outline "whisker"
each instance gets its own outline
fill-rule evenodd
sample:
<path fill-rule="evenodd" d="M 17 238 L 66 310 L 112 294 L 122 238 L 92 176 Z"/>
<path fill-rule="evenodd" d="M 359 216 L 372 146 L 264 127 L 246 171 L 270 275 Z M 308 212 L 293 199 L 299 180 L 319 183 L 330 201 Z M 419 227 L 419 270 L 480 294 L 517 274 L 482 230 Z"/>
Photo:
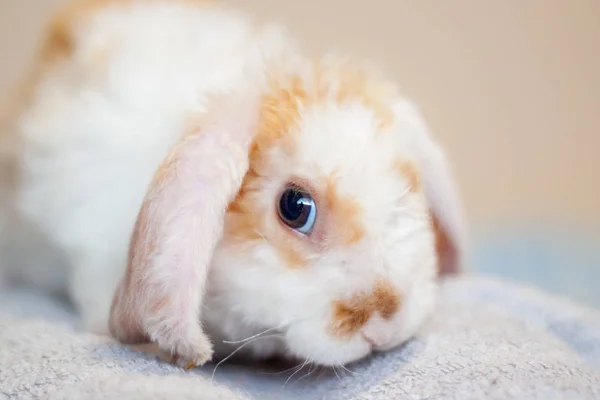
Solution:
<path fill-rule="evenodd" d="M 349 375 L 346 371 L 342 370 L 339 370 L 338 373 L 340 378 L 344 378 Z M 338 365 L 337 364 L 336 369 L 340 366 Z"/>
<path fill-rule="evenodd" d="M 254 335 L 247 338 L 235 341 L 229 341 L 223 340 L 222 342 L 226 344 L 237 344 L 245 342 L 253 339 L 265 334 L 274 330 L 280 329 L 284 326 L 276 326 Z"/>
<path fill-rule="evenodd" d="M 337 365 L 343 369 L 348 372 L 355 375 L 365 375 L 351 370 L 346 367 L 340 363 Z"/>
<path fill-rule="evenodd" d="M 333 370 L 338 379 L 339 380 L 341 381 L 342 380 L 338 373 L 336 369 L 336 366 L 333 366 Z"/>
<path fill-rule="evenodd" d="M 323 376 L 328 374 L 329 371 L 328 368 L 327 368 L 323 366 L 318 366 L 319 373 L 318 373 L 317 377 L 319 378 L 323 377 Z"/>
<path fill-rule="evenodd" d="M 402 200 L 405 196 L 413 190 L 413 189 L 412 185 L 409 185 L 405 191 L 401 194 L 397 200 L 398 201 Z"/>
<path fill-rule="evenodd" d="M 270 335 L 258 337 L 250 341 L 248 341 L 238 347 L 234 350 L 226 357 L 216 364 L 211 377 L 211 384 L 217 371 L 217 370 L 220 365 L 228 360 L 241 350 L 247 345 L 257 340 L 268 338 L 276 337 L 281 336 L 278 334 L 272 334 L 274 335 Z"/>
<path fill-rule="evenodd" d="M 316 365 L 313 364 L 309 369 L 309 370 L 306 374 L 299 378 L 296 382 L 298 382 L 308 377 L 314 373 L 317 369 Z"/>
<path fill-rule="evenodd" d="M 263 371 L 259 372 L 260 374 L 269 375 L 279 375 L 284 374 L 287 372 L 293 371 L 301 365 L 303 361 L 300 361 L 300 362 L 292 367 L 284 369 L 284 370 L 276 372 L 269 372 Z"/>
<path fill-rule="evenodd" d="M 260 232 L 258 230 L 254 229 L 253 232 L 260 236 L 264 241 L 268 241 L 266 237 Z"/>
<path fill-rule="evenodd" d="M 286 380 L 282 388 L 282 390 L 283 390 L 289 381 L 300 371 L 304 368 L 309 361 L 309 357 L 307 357 L 302 365 Z"/>
<path fill-rule="evenodd" d="M 303 363 L 301 361 L 300 363 L 294 366 L 281 371 L 275 372 L 261 372 L 262 374 L 273 375 L 278 375 L 286 373 L 296 369 L 297 368 Z"/>

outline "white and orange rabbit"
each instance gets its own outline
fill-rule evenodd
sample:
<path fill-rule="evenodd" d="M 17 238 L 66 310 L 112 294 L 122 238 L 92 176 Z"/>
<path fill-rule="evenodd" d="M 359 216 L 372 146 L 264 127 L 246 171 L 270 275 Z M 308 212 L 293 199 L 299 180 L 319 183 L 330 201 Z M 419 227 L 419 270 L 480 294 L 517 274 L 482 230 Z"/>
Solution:
<path fill-rule="evenodd" d="M 1 219 L 3 277 L 22 279 L 49 289 L 66 291 L 78 309 L 84 328 L 93 332 L 110 333 L 123 343 L 154 342 L 183 366 L 195 366 L 232 351 L 231 343 L 268 331 L 245 346 L 245 355 L 260 358 L 276 355 L 305 359 L 320 365 L 341 365 L 399 345 L 414 335 L 435 307 L 437 276 L 459 270 L 465 241 L 459 196 L 443 151 L 430 135 L 417 109 L 397 92 L 394 84 L 358 63 L 334 56 L 308 57 L 277 26 L 258 26 L 247 16 L 210 2 L 177 0 L 100 0 L 76 2 L 58 14 L 51 26 L 28 89 L 2 131 Z"/>

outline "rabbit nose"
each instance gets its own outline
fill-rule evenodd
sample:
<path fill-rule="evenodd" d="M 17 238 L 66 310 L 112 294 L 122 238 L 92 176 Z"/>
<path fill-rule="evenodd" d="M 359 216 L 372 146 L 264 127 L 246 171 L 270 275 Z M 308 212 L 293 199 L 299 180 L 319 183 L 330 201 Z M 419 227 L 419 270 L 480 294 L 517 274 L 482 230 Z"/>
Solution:
<path fill-rule="evenodd" d="M 383 351 L 387 349 L 393 341 L 393 331 L 386 323 L 383 319 L 375 317 L 370 320 L 361 333 L 361 337 L 370 345 L 373 351 Z"/>

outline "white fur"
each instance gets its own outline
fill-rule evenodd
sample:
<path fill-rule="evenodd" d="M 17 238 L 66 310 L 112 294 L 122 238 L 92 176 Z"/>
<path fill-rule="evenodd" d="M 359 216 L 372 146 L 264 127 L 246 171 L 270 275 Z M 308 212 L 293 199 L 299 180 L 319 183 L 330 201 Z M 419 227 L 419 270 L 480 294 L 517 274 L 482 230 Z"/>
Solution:
<path fill-rule="evenodd" d="M 52 289 L 65 289 L 79 308 L 85 328 L 105 333 L 112 296 L 125 271 L 130 237 L 147 189 L 158 166 L 190 126 L 190 119 L 206 110 L 211 94 L 232 93 L 260 85 L 264 61 L 281 57 L 294 70 L 296 50 L 285 35 L 272 26 L 257 30 L 245 17 L 237 13 L 165 0 L 131 5 L 108 5 L 77 27 L 75 54 L 54 67 L 37 86 L 33 103 L 21 114 L 15 136 L 21 140 L 18 150 L 19 183 L 1 205 L 17 217 L 4 225 L 4 232 L 28 232 L 10 237 L 17 242 L 3 257 L 14 260 L 4 273 L 17 273 L 29 281 L 43 286 L 51 280 L 34 278 L 40 269 L 53 276 Z M 459 224 L 455 203 L 450 203 L 448 212 L 437 198 L 453 192 L 452 186 L 438 189 L 446 177 L 445 161 L 436 156 L 432 175 L 427 172 L 430 149 L 412 145 L 429 139 L 419 117 L 398 99 L 396 122 L 384 134 L 378 133 L 373 113 L 358 102 L 341 105 L 334 102 L 303 110 L 297 152 L 291 156 L 275 148 L 268 154 L 269 162 L 280 167 L 260 193 L 260 204 L 271 224 L 276 223 L 273 210 L 276 193 L 291 175 L 310 179 L 336 171 L 339 190 L 364 206 L 365 239 L 347 248 L 329 247 L 305 269 L 292 270 L 283 266 L 268 237 L 248 251 L 225 241 L 217 246 L 209 273 L 209 282 L 201 316 L 219 355 L 225 355 L 234 348 L 222 340 L 240 340 L 273 328 L 277 337 L 255 340 L 246 347 L 248 354 L 262 357 L 281 353 L 327 365 L 343 364 L 363 357 L 375 350 L 386 350 L 409 339 L 429 316 L 435 301 L 435 254 L 428 216 L 429 200 L 421 193 L 413 193 L 391 166 L 399 156 L 425 167 L 426 193 L 432 193 L 450 229 Z M 376 316 L 368 322 L 361 333 L 343 340 L 327 334 L 332 302 L 370 288 L 380 276 L 390 280 L 403 295 L 401 311 L 387 322 Z M 186 284 L 166 267 L 148 272 L 148 277 L 164 283 L 165 290 L 176 291 Z M 176 294 L 180 307 L 200 305 L 195 295 L 181 291 Z M 32 261 L 24 254 L 40 250 L 34 236 L 51 245 L 47 253 Z M 153 331 L 164 332 L 178 323 L 174 314 Z M 184 240 L 180 229 L 169 240 Z M 176 207 L 184 198 L 161 207 Z M 163 253 L 165 266 L 173 254 Z"/>

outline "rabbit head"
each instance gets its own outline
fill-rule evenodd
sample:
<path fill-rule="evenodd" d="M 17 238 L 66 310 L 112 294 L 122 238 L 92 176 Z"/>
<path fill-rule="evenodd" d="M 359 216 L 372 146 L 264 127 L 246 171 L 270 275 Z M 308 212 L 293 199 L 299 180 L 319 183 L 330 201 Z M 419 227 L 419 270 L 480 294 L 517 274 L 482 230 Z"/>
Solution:
<path fill-rule="evenodd" d="M 240 91 L 213 103 L 199 129 L 183 137 L 157 172 L 141 210 L 132 239 L 129 266 L 114 298 L 110 329 L 119 340 L 131 343 L 149 340 L 194 366 L 211 358 L 214 350 L 221 357 L 244 342 L 246 354 L 258 357 L 284 355 L 322 365 L 346 364 L 375 352 L 394 348 L 413 336 L 434 309 L 437 277 L 459 271 L 464 245 L 462 219 L 457 190 L 444 153 L 430 135 L 416 107 L 397 93 L 393 85 L 367 69 L 342 60 L 325 58 L 284 68 L 270 68 L 259 90 Z"/>

